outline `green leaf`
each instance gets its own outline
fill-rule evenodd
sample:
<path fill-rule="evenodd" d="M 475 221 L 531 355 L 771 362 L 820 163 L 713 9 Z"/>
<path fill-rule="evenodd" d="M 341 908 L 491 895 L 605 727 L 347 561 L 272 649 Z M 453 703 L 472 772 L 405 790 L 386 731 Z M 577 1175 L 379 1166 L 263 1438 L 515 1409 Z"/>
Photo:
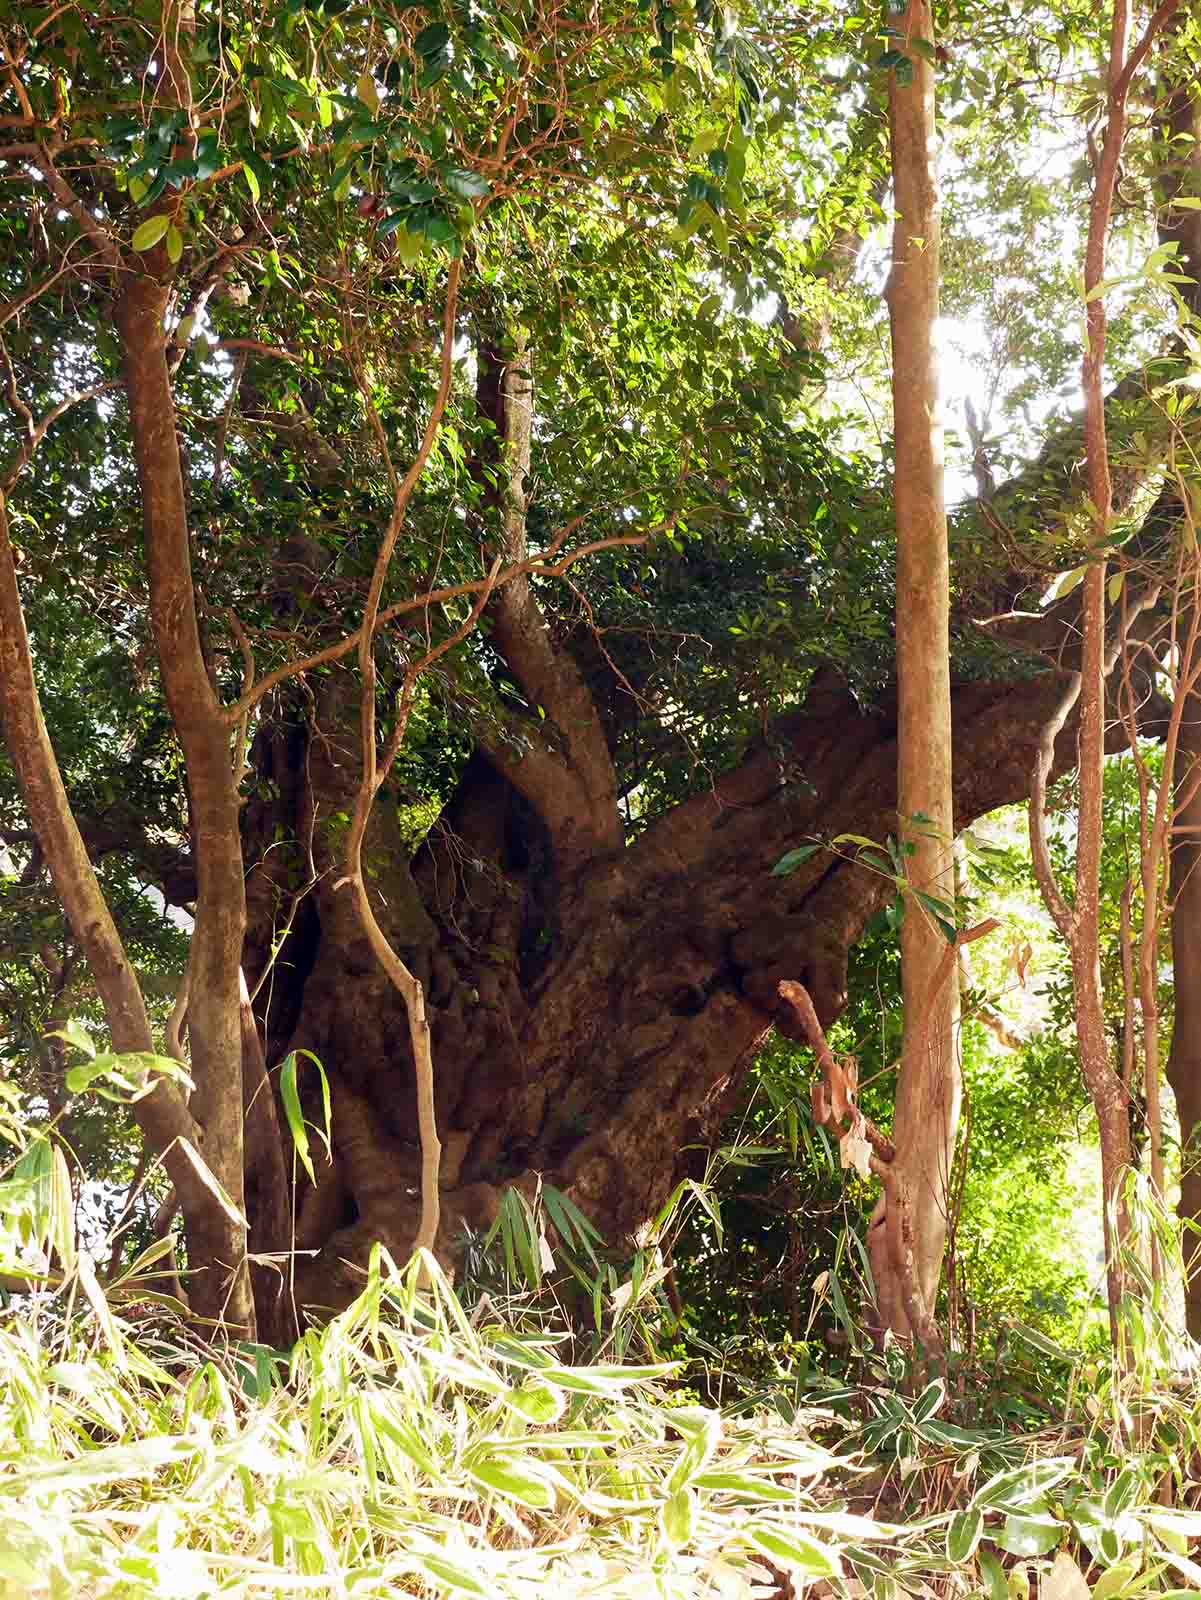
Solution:
<path fill-rule="evenodd" d="M 182 232 L 173 224 L 167 228 L 165 239 L 166 253 L 169 261 L 173 264 L 177 264 L 182 256 L 184 243 Z"/>
<path fill-rule="evenodd" d="M 296 1052 L 291 1052 L 282 1064 L 280 1075 L 280 1091 L 287 1124 L 297 1157 L 312 1183 L 316 1184 L 316 1176 L 310 1153 L 309 1140 L 298 1093 Z"/>
<path fill-rule="evenodd" d="M 51 1030 L 45 1036 L 49 1038 L 60 1038 L 92 1059 L 96 1054 L 96 1047 L 89 1033 L 78 1018 L 70 1018 L 61 1029 Z"/>
<path fill-rule="evenodd" d="M 1104 1498 L 1104 1513 L 1108 1519 L 1115 1520 L 1136 1502 L 1141 1486 L 1141 1476 L 1135 1468 L 1127 1467 L 1118 1476 L 1109 1488 Z"/>
<path fill-rule="evenodd" d="M 481 174 L 462 168 L 451 168 L 442 175 L 447 190 L 457 198 L 467 201 L 483 198 L 491 191 L 490 181 Z"/>
<path fill-rule="evenodd" d="M 528 1420 L 536 1424 L 543 1425 L 556 1421 L 562 1414 L 566 1404 L 565 1397 L 561 1391 L 543 1382 L 531 1381 L 509 1392 L 505 1397 L 506 1403 Z"/>
<path fill-rule="evenodd" d="M 1021 1324 L 1013 1324 L 1011 1332 L 1036 1351 L 1050 1358 L 1069 1364 L 1077 1359 L 1076 1355 L 1037 1330 Z"/>
<path fill-rule="evenodd" d="M 440 1553 L 425 1550 L 413 1552 L 414 1563 L 430 1574 L 438 1585 L 448 1585 L 454 1589 L 490 1600 L 493 1592 L 469 1571 Z"/>
<path fill-rule="evenodd" d="M 217 1201 L 221 1208 L 232 1221 L 244 1228 L 249 1226 L 245 1218 L 214 1174 L 188 1139 L 179 1139 L 178 1146 L 186 1156 L 204 1185 Z"/>
<path fill-rule="evenodd" d="M 428 25 L 417 34 L 414 40 L 414 48 L 421 57 L 429 59 L 438 55 L 446 48 L 450 38 L 450 31 L 446 23 L 436 22 Z"/>
<path fill-rule="evenodd" d="M 165 1076 L 191 1090 L 192 1081 L 186 1069 L 173 1059 L 148 1052 L 103 1052 L 87 1062 L 70 1069 L 66 1076 L 67 1088 L 73 1093 L 81 1093 L 90 1088 L 110 1099 L 118 1098 L 136 1101 L 153 1090 L 155 1076 Z M 106 1092 L 100 1084 L 105 1080 L 119 1092 L 118 1097 Z"/>
<path fill-rule="evenodd" d="M 717 1447 L 721 1431 L 721 1420 L 717 1414 L 701 1407 L 683 1407 L 669 1413 L 670 1418 L 680 1431 L 687 1435 L 686 1441 L 667 1481 L 668 1488 L 673 1492 L 688 1485 L 708 1463 Z"/>
<path fill-rule="evenodd" d="M 106 1292 L 110 1297 L 124 1286 L 135 1284 L 138 1277 L 174 1250 L 176 1243 L 174 1234 L 168 1233 L 165 1237 L 156 1240 L 136 1257 L 134 1261 L 114 1280 L 107 1285 Z"/>
<path fill-rule="evenodd" d="M 53 1245 L 64 1272 L 69 1274 L 75 1270 L 77 1261 L 75 1235 L 74 1199 L 69 1171 L 62 1148 L 55 1144 L 53 1149 L 50 1192 L 49 1243 Z"/>
<path fill-rule="evenodd" d="M 893 866 L 885 857 L 875 852 L 861 851 L 858 860 L 858 864 L 889 877 L 894 877 Z"/>
<path fill-rule="evenodd" d="M 660 1522 L 664 1536 L 668 1543 L 676 1547 L 688 1544 L 693 1537 L 696 1520 L 696 1500 L 693 1491 L 688 1488 L 682 1488 L 666 1500 L 662 1506 Z"/>
<path fill-rule="evenodd" d="M 999 1559 L 993 1552 L 986 1550 L 979 1550 L 977 1555 L 982 1577 L 988 1586 L 989 1600 L 1008 1600 L 1008 1584 L 1005 1571 Z"/>
<path fill-rule="evenodd" d="M 374 79 L 371 73 L 365 70 L 360 76 L 356 85 L 356 93 L 359 100 L 366 107 L 373 117 L 378 113 L 381 103 L 379 93 Z"/>
<path fill-rule="evenodd" d="M 914 889 L 913 892 L 920 903 L 934 915 L 944 918 L 953 918 L 955 909 L 946 901 L 928 894 L 923 891 Z"/>
<path fill-rule="evenodd" d="M 243 179 L 253 201 L 257 204 L 261 198 L 261 189 L 258 177 L 249 163 L 244 160 L 241 170 Z"/>
<path fill-rule="evenodd" d="M 948 1528 L 947 1539 L 947 1556 L 952 1563 L 959 1564 L 968 1561 L 975 1552 L 983 1532 L 984 1516 L 982 1511 L 969 1509 L 954 1515 Z"/>
<path fill-rule="evenodd" d="M 974 1506 L 1025 1506 L 1038 1499 L 1066 1476 L 1075 1464 L 1062 1458 L 1047 1458 L 1004 1470 L 996 1474 L 977 1490 L 970 1503 Z"/>
<path fill-rule="evenodd" d="M 163 239 L 171 225 L 169 216 L 161 213 L 145 220 L 135 231 L 132 240 L 132 248 L 139 253 L 149 251 Z"/>
<path fill-rule="evenodd" d="M 714 1470 L 698 1474 L 693 1481 L 698 1489 L 704 1489 L 714 1493 L 734 1494 L 740 1498 L 773 1503 L 789 1503 L 795 1499 L 795 1490 L 765 1478 L 756 1476 L 751 1473 L 731 1470 Z"/>
<path fill-rule="evenodd" d="M 822 844 L 809 844 L 797 847 L 785 853 L 776 863 L 771 870 L 771 875 L 777 877 L 787 876 L 794 872 L 797 868 L 822 848 Z"/>
<path fill-rule="evenodd" d="M 1057 583 L 1051 595 L 1051 600 L 1056 601 L 1063 598 L 1081 583 L 1087 569 L 1085 565 L 1081 565 L 1064 574 Z"/>
<path fill-rule="evenodd" d="M 1117 1563 L 1101 1575 L 1091 1592 L 1091 1600 L 1116 1600 L 1138 1574 L 1142 1564 L 1141 1556 L 1132 1556 Z"/>
<path fill-rule="evenodd" d="M 842 1575 L 841 1563 L 837 1551 L 791 1529 L 786 1530 L 762 1523 L 752 1523 L 746 1532 L 755 1546 L 774 1560 L 783 1561 L 808 1576 L 838 1580 Z"/>
<path fill-rule="evenodd" d="M 1142 1515 L 1147 1524 L 1168 1549 L 1179 1555 L 1187 1556 L 1191 1541 L 1201 1536 L 1201 1513 L 1155 1507 Z"/>
<path fill-rule="evenodd" d="M 945 1385 L 941 1379 L 936 1379 L 927 1385 L 914 1403 L 913 1414 L 915 1422 L 921 1423 L 934 1416 L 941 1407 L 945 1399 Z"/>
<path fill-rule="evenodd" d="M 1021 1514 L 1014 1512 L 1007 1516 L 1000 1541 L 1003 1548 L 1011 1554 L 1023 1557 L 1031 1557 L 1046 1554 L 1059 1543 L 1065 1530 L 1063 1524 L 1051 1516 Z"/>
<path fill-rule="evenodd" d="M 494 1456 L 476 1461 L 468 1467 L 469 1475 L 485 1489 L 514 1500 L 532 1510 L 549 1510 L 554 1502 L 553 1490 L 547 1482 L 513 1459 Z"/>
<path fill-rule="evenodd" d="M 1194 1592 L 1201 1593 L 1201 1565 L 1189 1558 L 1178 1554 L 1173 1551 L 1165 1551 L 1162 1556 L 1170 1566 L 1188 1579 L 1194 1585 Z"/>

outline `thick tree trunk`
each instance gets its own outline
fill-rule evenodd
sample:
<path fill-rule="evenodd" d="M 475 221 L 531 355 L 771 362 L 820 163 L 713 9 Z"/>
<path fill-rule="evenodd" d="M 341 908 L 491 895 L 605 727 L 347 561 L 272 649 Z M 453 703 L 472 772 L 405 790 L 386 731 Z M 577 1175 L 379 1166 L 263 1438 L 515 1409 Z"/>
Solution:
<path fill-rule="evenodd" d="M 820 691 L 732 773 L 657 821 L 628 849 L 570 877 L 558 876 L 542 824 L 521 794 L 481 755 L 470 760 L 453 803 L 411 863 L 385 791 L 375 809 L 363 853 L 376 916 L 428 995 L 442 1159 L 442 1251 L 451 1256 L 464 1224 L 486 1226 L 505 1186 L 539 1173 L 568 1190 L 615 1243 L 632 1234 L 668 1194 L 680 1149 L 710 1117 L 757 1039 L 782 1017 L 776 988 L 782 977 L 804 980 L 826 1025 L 843 1005 L 847 952 L 882 899 L 881 878 L 821 853 L 790 878 L 773 879 L 770 867 L 800 838 L 852 831 L 881 838 L 895 827 L 896 717 L 863 714 L 839 692 Z M 327 1069 L 333 1093 L 333 1158 L 300 1194 L 298 1248 L 319 1253 L 297 1262 L 296 1293 L 301 1304 L 341 1305 L 355 1292 L 372 1238 L 404 1256 L 417 1230 L 420 1157 L 412 1066 L 404 1007 L 372 955 L 346 897 L 333 890 L 340 854 L 337 818 L 356 789 L 356 685 L 334 673 L 320 682 L 315 728 L 281 708 L 254 746 L 260 781 L 246 817 L 249 921 L 246 967 L 253 988 L 302 885 L 316 873 L 259 999 L 270 1067 L 292 1048 L 311 1049 Z M 1025 793 L 1039 729 L 1063 688 L 1060 674 L 1013 685 L 970 684 L 956 691 L 957 825 Z M 317 1115 L 316 1074 L 301 1070 L 303 1090 Z"/>
<path fill-rule="evenodd" d="M 898 809 L 910 883 L 917 892 L 949 904 L 954 898 L 952 755 L 949 635 L 949 565 L 935 338 L 939 304 L 939 219 L 934 142 L 933 20 L 927 0 L 912 0 L 900 25 L 908 67 L 905 83 L 895 71 L 890 86 L 892 160 L 896 209 L 892 269 L 887 294 L 891 325 L 895 449 L 894 498 L 897 532 L 897 674 L 899 705 Z M 901 938 L 904 1029 L 894 1128 L 896 1155 L 871 1235 L 877 1292 L 885 1324 L 900 1336 L 917 1336 L 928 1349 L 941 1346 L 934 1314 L 949 1212 L 950 1179 L 962 1092 L 958 1048 L 958 987 L 946 963 L 947 938 L 924 904 L 915 898 L 907 905 Z"/>

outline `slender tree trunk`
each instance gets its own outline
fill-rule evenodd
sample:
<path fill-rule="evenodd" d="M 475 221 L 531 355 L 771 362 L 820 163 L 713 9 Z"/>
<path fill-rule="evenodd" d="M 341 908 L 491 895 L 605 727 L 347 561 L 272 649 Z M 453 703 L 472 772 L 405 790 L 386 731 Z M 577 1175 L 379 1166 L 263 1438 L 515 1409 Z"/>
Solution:
<path fill-rule="evenodd" d="M 935 164 L 934 70 L 926 50 L 907 47 L 911 40 L 933 49 L 933 21 L 927 0 L 912 0 L 900 25 L 911 74 L 893 74 L 890 86 L 892 155 L 897 219 L 888 292 L 892 342 L 897 540 L 898 805 L 911 885 L 923 893 L 950 903 L 954 893 L 949 642 L 949 571 L 935 336 L 939 302 L 939 219 Z M 886 1206 L 900 1211 L 875 1228 L 877 1286 L 886 1323 L 900 1334 L 916 1334 L 928 1348 L 940 1345 L 934 1313 L 945 1239 L 950 1176 L 961 1094 L 957 1036 L 958 988 L 945 971 L 946 936 L 919 901 L 909 901 L 901 937 L 904 1032 L 894 1131 L 897 1154 Z"/>
<path fill-rule="evenodd" d="M 0 493 L 0 723 L 29 814 L 69 924 L 93 976 L 104 1007 L 114 1049 L 119 1052 L 152 1052 L 154 1043 L 140 987 L 80 836 L 43 718 L 17 582 L 4 496 Z M 199 1144 L 198 1128 L 175 1085 L 163 1079 L 154 1092 L 135 1103 L 134 1113 L 150 1147 L 163 1155 L 167 1172 L 183 1200 L 196 1215 L 213 1202 L 184 1151 L 183 1141 Z"/>
<path fill-rule="evenodd" d="M 1195 691 L 1186 697 L 1181 720 L 1175 791 L 1176 803 L 1170 872 L 1171 925 L 1174 984 L 1174 1026 L 1166 1072 L 1175 1097 L 1182 1149 L 1179 1212 L 1184 1227 L 1183 1248 L 1186 1284 L 1186 1318 L 1189 1334 L 1201 1340 L 1201 1164 L 1201 785 L 1201 692 Z M 1201 92 L 1194 74 L 1182 63 L 1162 81 L 1164 145 L 1160 157 L 1170 173 L 1165 200 L 1181 194 L 1194 198 L 1201 194 Z M 1181 292 L 1194 316 L 1201 311 L 1201 210 L 1170 204 L 1162 216 L 1159 240 L 1178 244 L 1177 270 L 1189 277 Z M 1199 605 L 1194 575 L 1191 607 Z"/>
<path fill-rule="evenodd" d="M 1107 321 L 1103 287 L 1112 205 L 1126 129 L 1126 107 L 1130 85 L 1155 36 L 1175 11 L 1175 0 L 1164 0 L 1134 50 L 1128 49 L 1129 0 L 1114 0 L 1107 69 L 1108 87 L 1103 141 L 1096 159 L 1084 263 L 1087 340 L 1082 365 L 1086 478 L 1091 509 L 1091 556 L 1083 580 L 1081 665 L 1075 686 L 1061 709 L 1063 714 L 1079 699 L 1079 791 L 1074 905 L 1068 907 L 1055 883 L 1046 850 L 1044 811 L 1048 753 L 1046 743 L 1034 771 L 1030 818 L 1033 860 L 1043 896 L 1070 950 L 1079 1059 L 1098 1119 L 1106 1238 L 1107 1286 L 1111 1336 L 1116 1349 L 1120 1347 L 1120 1304 L 1127 1285 L 1121 1257 L 1130 1237 L 1130 1217 L 1124 1194 L 1124 1178 L 1132 1157 L 1126 1086 L 1111 1061 L 1105 1026 L 1099 952 L 1099 910 L 1105 740 L 1105 680 L 1110 666 L 1106 650 L 1106 554 L 1114 505 L 1103 391 Z M 1052 740 L 1062 715 L 1047 730 Z"/>
<path fill-rule="evenodd" d="M 1197 783 L 1201 751 L 1201 693 L 1188 697 L 1181 725 L 1177 785 L 1182 797 L 1177 806 L 1175 827 L 1178 831 L 1171 855 L 1172 946 L 1175 1007 L 1173 1034 L 1167 1072 L 1175 1097 L 1180 1129 L 1181 1157 L 1179 1213 L 1184 1224 L 1183 1249 L 1186 1285 L 1186 1321 L 1189 1334 L 1201 1340 L 1201 1236 L 1195 1227 L 1201 1216 L 1201 787 Z"/>
<path fill-rule="evenodd" d="M 164 329 L 167 291 L 154 277 L 130 272 L 117 308 L 117 325 L 124 352 L 126 388 L 142 504 L 151 617 L 164 691 L 185 759 L 197 880 L 196 908 L 189 962 L 190 987 L 188 1011 L 191 1067 L 195 1086 L 191 1108 L 202 1136 L 201 1154 L 236 1209 L 244 1206 L 241 962 L 246 917 L 238 796 L 229 732 L 203 657 L 192 581 L 189 532 Z M 254 1306 L 247 1263 L 246 1228 L 224 1207 L 208 1202 L 196 1213 L 181 1196 L 190 1261 L 206 1265 L 189 1283 L 190 1303 L 203 1316 L 223 1319 L 246 1338 L 255 1336 Z"/>

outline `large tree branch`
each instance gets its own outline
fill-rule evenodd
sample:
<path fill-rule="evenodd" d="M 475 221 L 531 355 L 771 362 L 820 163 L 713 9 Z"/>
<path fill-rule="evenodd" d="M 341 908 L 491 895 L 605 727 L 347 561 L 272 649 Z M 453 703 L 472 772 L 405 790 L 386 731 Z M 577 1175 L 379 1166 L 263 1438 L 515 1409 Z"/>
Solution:
<path fill-rule="evenodd" d="M 526 482 L 530 467 L 535 392 L 529 351 L 522 344 L 508 361 L 495 346 L 484 344 L 479 351 L 478 392 L 482 409 L 490 411 L 497 430 L 501 529 L 500 548 L 506 565 L 520 569 L 518 575 L 497 590 L 489 606 L 490 639 L 527 700 L 538 710 L 541 724 L 531 721 L 522 727 L 526 749 L 515 754 L 512 745 L 484 736 L 482 744 L 498 769 L 532 804 L 547 825 L 557 858 L 570 868 L 599 854 L 610 854 L 621 848 L 622 834 L 613 764 L 599 712 L 575 661 L 556 646 L 523 567 L 528 560 Z"/>

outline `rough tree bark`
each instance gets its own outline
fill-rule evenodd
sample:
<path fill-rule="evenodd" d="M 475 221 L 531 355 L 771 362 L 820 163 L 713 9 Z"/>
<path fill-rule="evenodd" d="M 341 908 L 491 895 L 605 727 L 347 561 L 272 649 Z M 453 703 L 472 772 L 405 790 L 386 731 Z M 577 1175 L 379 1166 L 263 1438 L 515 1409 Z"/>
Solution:
<path fill-rule="evenodd" d="M 441 1248 L 450 1253 L 464 1222 L 478 1228 L 493 1217 L 502 1187 L 540 1172 L 570 1192 L 614 1241 L 634 1232 L 668 1194 L 678 1153 L 769 1025 L 794 1026 L 776 991 L 781 978 L 800 978 L 827 1026 L 843 1005 L 847 953 L 883 897 L 880 877 L 820 855 L 784 881 L 769 876 L 776 859 L 800 837 L 847 830 L 881 837 L 895 825 L 896 715 L 863 713 L 838 691 L 822 690 L 711 789 L 668 812 L 621 854 L 596 859 L 574 876 L 555 871 L 546 823 L 483 754 L 470 759 L 449 810 L 411 863 L 386 793 L 374 809 L 364 847 L 373 898 L 393 945 L 427 992 L 443 1153 Z M 252 984 L 269 956 L 312 848 L 318 886 L 302 901 L 262 999 L 269 1064 L 293 1048 L 310 1048 L 324 1063 L 333 1087 L 333 1159 L 301 1196 L 298 1246 L 320 1252 L 297 1266 L 299 1299 L 337 1305 L 353 1293 L 372 1237 L 403 1254 L 416 1234 L 421 1152 L 405 1013 L 343 896 L 333 890 L 341 858 L 334 819 L 357 790 L 353 680 L 332 675 L 319 691 L 311 719 L 281 712 L 261 732 L 253 755 L 261 781 L 246 818 L 250 910 L 246 962 Z M 958 765 L 956 825 L 1025 794 L 1039 730 L 1063 689 L 1062 673 L 1019 684 L 964 684 L 954 695 Z M 290 853 L 277 842 L 285 825 L 294 843 Z"/>
<path fill-rule="evenodd" d="M 781 979 L 802 980 L 827 1026 L 843 1005 L 847 953 L 886 891 L 879 877 L 819 854 L 789 879 L 771 878 L 771 867 L 798 838 L 846 831 L 881 837 L 896 829 L 896 707 L 867 714 L 826 683 L 709 790 L 672 809 L 625 849 L 603 722 L 572 658 L 550 632 L 529 584 L 513 584 L 492 597 L 490 639 L 533 712 L 515 721 L 511 746 L 484 733 L 442 818 L 410 861 L 387 785 L 371 813 L 362 847 L 373 913 L 427 999 L 443 1160 L 439 1248 L 450 1254 L 463 1225 L 486 1226 L 507 1183 L 529 1183 L 537 1172 L 570 1191 L 614 1242 L 635 1231 L 668 1194 L 679 1150 L 710 1125 L 756 1042 L 773 1023 L 793 1033 L 797 1019 L 778 997 Z M 373 1238 L 403 1255 L 417 1233 L 421 1166 L 408 1024 L 402 1006 L 337 884 L 342 860 L 340 824 L 361 790 L 356 681 L 339 667 L 312 682 L 311 696 L 282 690 L 260 730 L 252 757 L 257 779 L 244 821 L 249 913 L 246 964 L 253 984 L 271 960 L 280 929 L 290 929 L 260 1000 L 270 1065 L 296 1047 L 313 1051 L 330 1075 L 334 1105 L 332 1158 L 300 1195 L 298 1245 L 297 1296 L 303 1302 L 337 1306 L 355 1292 Z M 1068 673 L 1050 672 L 1018 683 L 963 684 L 952 695 L 956 750 L 953 827 L 1026 792 L 1042 728 L 1061 698 Z M 482 351 L 479 402 L 494 419 L 515 480 L 521 479 L 526 381 L 521 372 Z M 502 520 L 507 558 L 525 551 L 519 483 L 510 483 Z M 1069 728 L 1058 745 L 1057 771 L 1073 753 Z"/>
<path fill-rule="evenodd" d="M 898 808 L 910 882 L 916 892 L 953 902 L 954 884 L 949 608 L 950 582 L 935 334 L 939 305 L 939 214 L 935 160 L 933 18 L 927 0 L 911 0 L 899 27 L 908 69 L 890 74 L 891 146 L 896 210 L 892 269 L 886 293 L 890 313 L 895 452 L 894 497 L 897 537 Z M 947 938 L 921 901 L 909 899 L 901 933 L 904 1028 L 895 1117 L 892 1180 L 876 1211 L 869 1236 L 879 1304 L 885 1324 L 901 1337 L 917 1337 L 929 1350 L 941 1347 L 934 1311 L 946 1233 L 950 1176 L 962 1093 L 957 1034 L 959 988 L 946 971 Z"/>

